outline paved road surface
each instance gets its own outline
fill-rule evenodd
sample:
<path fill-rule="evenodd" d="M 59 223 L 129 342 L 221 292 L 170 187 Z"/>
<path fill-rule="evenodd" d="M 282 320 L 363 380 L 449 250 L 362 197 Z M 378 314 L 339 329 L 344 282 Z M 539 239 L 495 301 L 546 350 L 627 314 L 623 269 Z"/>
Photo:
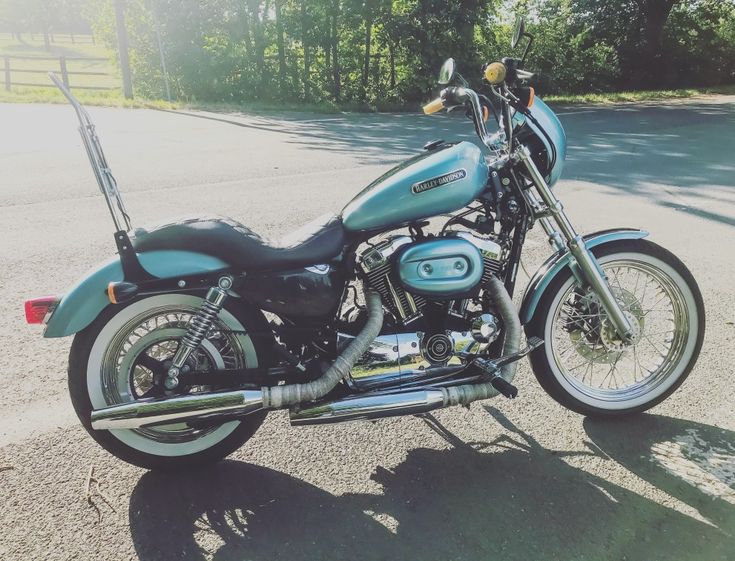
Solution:
<path fill-rule="evenodd" d="M 111 226 L 84 157 L 70 107 L 0 105 L 0 469 L 2 494 L 0 552 L 1 559 L 443 559 L 700 559 L 710 561 L 735 558 L 735 427 L 733 350 L 735 311 L 733 299 L 735 212 L 735 97 L 715 97 L 678 103 L 559 110 L 570 142 L 567 170 L 558 191 L 581 232 L 616 226 L 642 226 L 689 265 L 701 285 L 707 308 L 707 335 L 700 362 L 680 391 L 647 415 L 624 421 L 588 421 L 561 408 L 543 393 L 524 364 L 519 373 L 520 400 L 475 404 L 469 409 L 442 410 L 427 420 L 412 418 L 320 428 L 290 429 L 284 414 L 274 414 L 246 447 L 215 468 L 193 475 L 156 475 L 122 464 L 98 448 L 77 425 L 66 395 L 66 358 L 71 340 L 41 340 L 40 330 L 21 321 L 24 298 L 62 291 L 94 264 L 112 254 Z M 136 224 L 188 213 L 216 213 L 235 216 L 264 234 L 274 237 L 326 211 L 336 211 L 370 180 L 433 138 L 455 138 L 472 131 L 463 118 L 381 115 L 259 117 L 92 108 L 103 142 Z M 548 253 L 539 233 L 531 236 L 523 262 L 532 271 Z M 83 484 L 92 465 L 110 505 L 94 492 L 93 507 L 84 499 Z"/>

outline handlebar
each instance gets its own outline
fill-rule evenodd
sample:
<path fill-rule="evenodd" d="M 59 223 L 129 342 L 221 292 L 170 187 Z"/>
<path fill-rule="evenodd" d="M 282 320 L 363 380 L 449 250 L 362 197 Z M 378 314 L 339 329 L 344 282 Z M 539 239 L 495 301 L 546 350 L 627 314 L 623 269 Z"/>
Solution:
<path fill-rule="evenodd" d="M 534 78 L 536 74 L 517 68 L 523 63 L 520 59 L 504 58 L 502 62 L 493 62 L 484 67 L 483 72 L 485 80 L 493 86 L 493 90 L 500 99 L 502 104 L 502 122 L 498 122 L 505 128 L 505 144 L 509 147 L 513 146 L 513 131 L 511 105 L 517 110 L 521 110 L 518 104 L 528 107 L 533 104 L 533 88 L 518 87 L 518 82 L 525 82 Z M 463 105 L 468 106 L 469 110 L 477 135 L 486 147 L 494 151 L 499 150 L 498 135 L 490 135 L 486 129 L 483 108 L 478 94 L 468 87 L 452 86 L 442 90 L 440 97 L 423 106 L 423 112 L 428 115 L 435 113 L 446 107 L 450 108 Z M 528 90 L 526 96 L 519 94 L 519 90 Z"/>
<path fill-rule="evenodd" d="M 454 106 L 468 104 L 470 108 L 473 121 L 477 135 L 486 146 L 492 150 L 496 150 L 496 139 L 488 133 L 484 123 L 482 106 L 478 94 L 471 89 L 463 87 L 449 87 L 442 90 L 440 97 L 423 106 L 424 113 L 428 115 L 439 111 L 446 106 Z"/>

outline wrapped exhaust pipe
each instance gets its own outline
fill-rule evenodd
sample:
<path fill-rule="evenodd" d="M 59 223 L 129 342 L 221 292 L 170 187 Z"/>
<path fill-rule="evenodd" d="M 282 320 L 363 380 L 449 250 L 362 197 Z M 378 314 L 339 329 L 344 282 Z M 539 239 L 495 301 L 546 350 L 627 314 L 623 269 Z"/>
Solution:
<path fill-rule="evenodd" d="M 221 392 L 206 392 L 165 399 L 157 399 L 116 405 L 93 411 L 91 415 L 92 429 L 130 429 L 195 420 L 208 420 L 241 416 L 262 409 L 273 409 L 282 408 L 322 398 L 347 376 L 357 360 L 365 353 L 382 328 L 383 316 L 382 302 L 378 293 L 368 290 L 365 294 L 368 316 L 365 327 L 321 377 L 308 383 L 263 388 L 259 390 L 240 390 Z"/>
<path fill-rule="evenodd" d="M 306 425 L 334 423 L 360 419 L 365 420 L 404 415 L 426 413 L 433 410 L 454 405 L 466 405 L 478 400 L 488 399 L 497 396 L 500 392 L 489 382 L 407 391 L 379 392 L 296 408 L 290 411 L 291 425 Z M 504 356 L 517 353 L 520 347 L 521 327 L 519 317 L 512 300 L 501 281 L 495 277 L 491 277 L 488 285 L 505 327 L 505 335 L 503 349 Z M 517 367 L 517 362 L 512 362 L 501 367 L 500 376 L 510 383 L 514 378 Z"/>
<path fill-rule="evenodd" d="M 348 375 L 356 362 L 368 349 L 373 340 L 379 335 L 383 321 L 383 312 L 381 299 L 378 293 L 368 289 L 365 294 L 368 316 L 366 323 L 363 329 L 351 342 L 345 350 L 322 376 L 314 381 L 302 384 L 293 384 L 263 388 L 263 403 L 265 408 L 277 409 L 320 399 L 328 393 L 342 380 Z"/>
<path fill-rule="evenodd" d="M 513 354 L 519 351 L 522 329 L 518 313 L 511 298 L 502 282 L 496 276 L 491 276 L 488 281 L 488 287 L 491 292 L 491 296 L 503 321 L 505 332 L 502 356 Z M 489 382 L 477 384 L 470 384 L 445 388 L 444 406 L 461 405 L 467 405 L 474 401 L 491 398 L 499 395 L 498 390 Z M 500 370 L 501 377 L 510 383 L 514 378 L 517 368 L 517 362 L 512 362 L 503 366 Z"/>

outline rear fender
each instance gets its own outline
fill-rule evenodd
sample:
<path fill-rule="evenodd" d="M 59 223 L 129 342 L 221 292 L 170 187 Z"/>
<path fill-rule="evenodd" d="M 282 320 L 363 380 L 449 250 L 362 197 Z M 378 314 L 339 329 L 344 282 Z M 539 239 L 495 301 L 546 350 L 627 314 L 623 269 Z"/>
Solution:
<path fill-rule="evenodd" d="M 519 315 L 523 325 L 529 323 L 533 317 L 539 302 L 546 289 L 557 275 L 561 273 L 573 263 L 573 259 L 569 251 L 555 253 L 542 265 L 534 275 L 525 291 Z M 621 240 L 641 239 L 650 235 L 647 231 L 636 229 L 612 229 L 585 235 L 584 238 L 587 248 L 590 249 L 608 243 Z"/>
<path fill-rule="evenodd" d="M 122 281 L 124 277 L 120 259 L 116 256 L 85 276 L 64 295 L 48 321 L 43 336 L 47 338 L 63 337 L 77 333 L 89 325 L 110 303 L 106 290 L 109 283 Z M 228 265 L 216 257 L 194 252 L 170 250 L 141 253 L 137 256 L 144 270 L 159 278 L 172 278 L 226 269 Z"/>

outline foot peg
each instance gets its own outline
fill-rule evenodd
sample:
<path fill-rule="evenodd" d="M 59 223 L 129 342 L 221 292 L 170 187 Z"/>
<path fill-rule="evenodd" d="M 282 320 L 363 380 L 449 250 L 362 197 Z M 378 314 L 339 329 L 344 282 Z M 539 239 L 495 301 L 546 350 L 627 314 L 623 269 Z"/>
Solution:
<path fill-rule="evenodd" d="M 491 360 L 477 358 L 474 363 L 487 375 L 492 386 L 501 394 L 507 398 L 512 399 L 518 395 L 518 389 L 508 381 L 501 377 L 499 373 L 500 369 L 497 362 Z"/>
<path fill-rule="evenodd" d="M 500 368 L 505 365 L 519 360 L 543 344 L 543 340 L 537 337 L 531 337 L 527 342 L 527 346 L 515 353 L 510 354 L 494 360 L 486 359 L 478 357 L 474 359 L 474 364 L 476 365 L 490 377 L 490 383 L 498 392 L 507 398 L 512 399 L 518 395 L 518 389 L 499 375 Z"/>
<path fill-rule="evenodd" d="M 504 378 L 497 376 L 491 380 L 492 386 L 500 393 L 507 398 L 512 399 L 518 395 L 518 391 L 517 387 L 508 382 Z"/>

